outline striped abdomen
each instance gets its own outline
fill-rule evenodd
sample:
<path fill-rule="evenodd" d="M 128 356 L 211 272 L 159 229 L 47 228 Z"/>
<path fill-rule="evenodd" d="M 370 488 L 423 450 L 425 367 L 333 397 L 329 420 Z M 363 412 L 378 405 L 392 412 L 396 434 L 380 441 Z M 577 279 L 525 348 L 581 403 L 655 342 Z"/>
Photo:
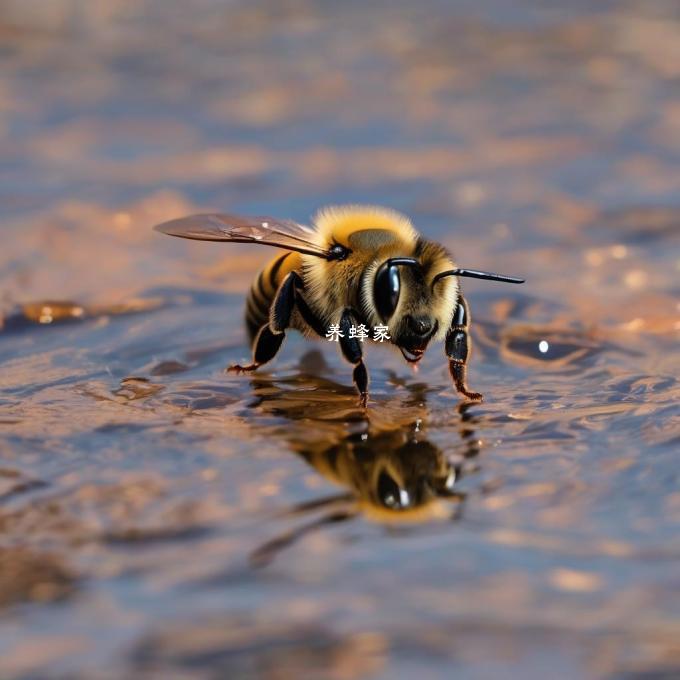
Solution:
<path fill-rule="evenodd" d="M 287 274 L 299 265 L 299 256 L 295 253 L 288 252 L 274 258 L 259 274 L 253 283 L 247 296 L 245 318 L 248 333 L 251 344 L 262 326 L 269 322 L 269 310 L 279 286 Z"/>

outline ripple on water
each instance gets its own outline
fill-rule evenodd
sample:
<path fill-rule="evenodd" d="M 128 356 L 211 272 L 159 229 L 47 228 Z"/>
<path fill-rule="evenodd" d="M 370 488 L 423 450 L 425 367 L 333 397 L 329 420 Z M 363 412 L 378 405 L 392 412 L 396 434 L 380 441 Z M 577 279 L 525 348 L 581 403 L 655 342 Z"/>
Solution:
<path fill-rule="evenodd" d="M 0 140 L 7 140 L 0 165 L 0 301 L 15 304 L 0 320 L 0 677 L 99 677 L 105 667 L 112 677 L 277 676 L 281 675 L 483 677 L 619 677 L 678 676 L 677 558 L 679 417 L 678 358 L 678 224 L 676 19 L 667 2 L 584 3 L 499 2 L 288 3 L 203 0 L 199 3 L 128 2 L 79 3 L 2 2 L 3 83 L 0 87 Z M 358 408 L 349 366 L 323 341 L 313 353 L 291 332 L 278 359 L 252 377 L 224 375 L 224 367 L 250 355 L 241 325 L 245 292 L 269 253 L 258 247 L 182 242 L 152 234 L 151 224 L 210 208 L 305 219 L 325 202 L 368 201 L 401 208 L 427 236 L 440 239 L 462 265 L 526 276 L 524 287 L 463 282 L 473 316 L 470 385 L 484 393 L 485 403 L 459 406 L 440 346 L 429 350 L 415 377 L 399 357 L 367 351 L 372 395 L 368 412 Z"/>
<path fill-rule="evenodd" d="M 140 298 L 118 303 L 86 305 L 70 301 L 59 300 L 30 302 L 17 307 L 0 317 L 0 331 L 9 332 L 16 332 L 62 324 L 86 321 L 103 317 L 145 313 L 159 309 L 169 302 L 160 298 Z"/>
<path fill-rule="evenodd" d="M 514 325 L 503 329 L 500 334 L 500 355 L 508 362 L 539 368 L 554 370 L 569 368 L 575 365 L 581 365 L 601 351 L 601 344 L 590 334 L 574 330 L 547 326 Z"/>

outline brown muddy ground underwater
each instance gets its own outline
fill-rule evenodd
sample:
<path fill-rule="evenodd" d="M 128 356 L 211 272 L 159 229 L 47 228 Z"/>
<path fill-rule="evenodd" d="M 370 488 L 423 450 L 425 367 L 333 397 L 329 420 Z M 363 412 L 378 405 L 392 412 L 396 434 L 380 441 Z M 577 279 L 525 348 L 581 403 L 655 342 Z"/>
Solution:
<path fill-rule="evenodd" d="M 680 19 L 675 2 L 402 1 L 396 2 L 90 2 L 7 0 L 0 4 L 0 230 L 0 678 L 21 678 L 667 678 L 680 676 L 679 410 L 680 136 Z M 278 360 L 252 377 L 224 374 L 225 365 L 249 358 L 241 314 L 249 281 L 273 252 L 255 247 L 179 241 L 151 232 L 153 223 L 211 209 L 307 220 L 324 203 L 379 203 L 406 212 L 425 235 L 445 242 L 461 265 L 526 276 L 524 287 L 463 280 L 474 318 L 470 384 L 487 396 L 484 404 L 461 406 L 451 387 L 442 348 L 433 345 L 415 375 L 398 354 L 368 348 L 373 394 L 367 414 L 358 409 L 349 369 L 329 342 L 308 343 L 292 332 Z"/>

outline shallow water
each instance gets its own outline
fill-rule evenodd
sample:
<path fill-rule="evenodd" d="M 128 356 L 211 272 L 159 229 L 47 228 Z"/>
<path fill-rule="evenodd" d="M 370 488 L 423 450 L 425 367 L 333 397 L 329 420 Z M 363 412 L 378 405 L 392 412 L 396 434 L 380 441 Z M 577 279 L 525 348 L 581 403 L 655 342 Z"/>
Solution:
<path fill-rule="evenodd" d="M 121 1 L 77 7 L 66 1 L 5 3 L 0 13 L 1 76 L 0 83 L 0 292 L 4 308 L 0 344 L 0 677 L 282 677 L 294 674 L 347 677 L 668 677 L 680 674 L 678 446 L 679 442 L 680 101 L 677 96 L 679 19 L 669 3 L 570 3 L 570 10 L 528 2 L 340 3 L 198 3 L 190 10 L 155 1 L 131 4 Z M 253 376 L 225 375 L 224 366 L 248 356 L 241 320 L 245 291 L 269 251 L 172 240 L 150 231 L 155 222 L 210 208 L 307 220 L 323 203 L 365 201 L 407 212 L 421 232 L 450 246 L 461 265 L 526 276 L 524 287 L 464 281 L 474 320 L 470 385 L 487 396 L 483 405 L 461 405 L 453 392 L 441 348 L 432 347 L 415 375 L 396 353 L 368 351 L 372 388 L 369 413 L 358 410 L 350 372 L 328 342 L 308 343 L 291 333 L 278 360 Z"/>

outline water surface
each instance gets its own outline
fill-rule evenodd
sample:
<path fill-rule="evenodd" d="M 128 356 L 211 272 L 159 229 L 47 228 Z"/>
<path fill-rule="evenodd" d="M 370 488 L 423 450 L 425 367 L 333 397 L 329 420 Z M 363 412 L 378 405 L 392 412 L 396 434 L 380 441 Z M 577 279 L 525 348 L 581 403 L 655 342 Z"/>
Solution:
<path fill-rule="evenodd" d="M 486 2 L 360 3 L 198 3 L 191 9 L 155 1 L 78 4 L 5 3 L 0 14 L 0 196 L 2 328 L 0 332 L 0 676 L 5 677 L 286 677 L 292 674 L 341 677 L 672 677 L 680 673 L 678 448 L 679 442 L 680 101 L 677 96 L 679 19 L 668 2 L 581 3 Z M 461 405 L 451 387 L 442 348 L 432 346 L 415 375 L 398 355 L 370 347 L 371 401 L 368 413 L 358 408 L 349 370 L 329 342 L 307 343 L 291 332 L 277 361 L 252 376 L 227 375 L 224 366 L 249 357 L 241 319 L 246 288 L 270 253 L 251 247 L 182 242 L 151 233 L 152 224 L 198 210 L 220 209 L 306 220 L 325 203 L 372 202 L 403 210 L 426 236 L 445 242 L 462 265 L 526 276 L 524 287 L 464 281 L 474 320 L 470 385 L 487 396 L 482 405 Z"/>

